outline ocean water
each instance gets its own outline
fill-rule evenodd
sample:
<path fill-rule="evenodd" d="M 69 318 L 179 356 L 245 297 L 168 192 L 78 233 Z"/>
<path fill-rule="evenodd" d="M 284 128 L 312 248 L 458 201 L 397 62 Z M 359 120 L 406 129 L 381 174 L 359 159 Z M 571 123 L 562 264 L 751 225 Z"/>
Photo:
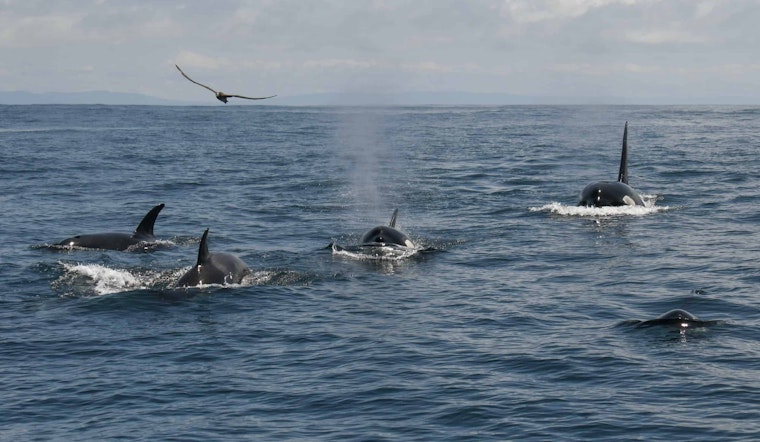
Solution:
<path fill-rule="evenodd" d="M 420 107 L 219 107 L 0 106 L 0 346 L 0 440 L 436 440 L 760 440 L 760 173 L 760 107 L 598 106 Z M 177 290 L 171 286 L 196 260 L 199 237 L 209 227 L 210 249 L 239 255 L 253 271 L 241 284 Z M 575 207 L 580 190 L 591 181 L 616 178 L 624 122 L 629 121 L 629 183 L 646 198 L 644 208 L 587 209 Z M 77 233 L 131 232 L 152 206 L 166 203 L 154 227 L 162 246 L 149 252 L 62 249 L 50 246 Z M 394 208 L 399 208 L 398 225 L 423 250 L 389 257 L 347 253 L 334 246 L 354 246 L 366 229 L 388 222 Z M 677 307 L 718 324 L 686 329 L 633 327 L 626 321 L 652 319 Z"/>

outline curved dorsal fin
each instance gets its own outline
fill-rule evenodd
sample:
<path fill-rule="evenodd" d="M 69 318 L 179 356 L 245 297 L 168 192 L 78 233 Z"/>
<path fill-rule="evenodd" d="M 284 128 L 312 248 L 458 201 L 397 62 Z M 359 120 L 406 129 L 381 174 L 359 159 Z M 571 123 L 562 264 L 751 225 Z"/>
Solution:
<path fill-rule="evenodd" d="M 158 215 L 160 211 L 164 208 L 165 204 L 161 203 L 153 208 L 148 212 L 140 223 L 135 231 L 136 234 L 147 235 L 153 235 L 154 224 Z"/>
<path fill-rule="evenodd" d="M 199 249 L 197 262 L 195 266 L 199 266 L 203 264 L 207 261 L 209 254 L 207 242 L 207 238 L 209 231 L 208 227 L 204 233 L 201 239 Z"/>
<path fill-rule="evenodd" d="M 628 185 L 627 159 L 627 141 L 628 123 L 626 120 L 624 131 L 623 138 L 621 159 L 619 173 L 618 177 L 618 181 Z"/>
<path fill-rule="evenodd" d="M 397 218 L 398 208 L 395 208 L 390 221 L 389 226 L 395 228 L 396 218 Z"/>

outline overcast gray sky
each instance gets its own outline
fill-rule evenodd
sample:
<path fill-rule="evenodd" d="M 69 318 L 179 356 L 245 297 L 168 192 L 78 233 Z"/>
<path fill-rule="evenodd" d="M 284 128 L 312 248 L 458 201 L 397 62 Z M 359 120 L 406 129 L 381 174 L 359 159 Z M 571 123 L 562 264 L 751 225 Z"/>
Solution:
<path fill-rule="evenodd" d="M 0 0 L 0 91 L 72 92 L 96 90 L 140 93 L 168 99 L 195 100 L 213 99 L 210 93 L 185 81 L 172 65 L 179 64 L 192 78 L 231 93 L 288 96 L 319 93 L 447 92 L 452 91 L 566 97 L 645 99 L 676 102 L 699 96 L 715 102 L 748 101 L 760 104 L 760 0 L 280 0 L 146 1 L 106 0 Z"/>

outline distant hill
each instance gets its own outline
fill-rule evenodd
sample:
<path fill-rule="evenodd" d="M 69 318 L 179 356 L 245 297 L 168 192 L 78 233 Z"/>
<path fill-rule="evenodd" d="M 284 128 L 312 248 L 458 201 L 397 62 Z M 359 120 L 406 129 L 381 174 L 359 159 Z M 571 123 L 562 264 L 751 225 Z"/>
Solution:
<path fill-rule="evenodd" d="M 351 106 L 375 105 L 388 106 L 398 105 L 405 106 L 438 105 L 499 105 L 548 103 L 552 100 L 534 97 L 506 94 L 496 94 L 461 92 L 411 92 L 407 93 L 390 93 L 386 94 L 374 93 L 328 93 L 291 96 L 284 96 L 269 100 L 271 104 L 290 105 L 328 105 Z"/>
<path fill-rule="evenodd" d="M 615 102 L 608 100 L 580 100 L 571 98 L 563 99 L 505 94 L 473 93 L 467 92 L 412 92 L 408 93 L 329 93 L 281 96 L 261 101 L 250 101 L 232 98 L 228 105 L 270 105 L 293 106 L 392 106 L 451 105 L 504 105 L 527 104 L 566 104 L 577 103 L 590 104 Z M 204 105 L 208 106 L 223 105 L 211 96 L 205 101 L 190 101 L 168 100 L 141 94 L 103 91 L 94 91 L 70 93 L 53 92 L 39 93 L 20 91 L 0 92 L 0 104 L 10 105 L 51 104 L 92 104 L 115 105 Z"/>
<path fill-rule="evenodd" d="M 92 104 L 115 105 L 179 105 L 190 104 L 187 102 L 175 101 L 162 99 L 141 94 L 103 91 L 94 91 L 70 93 L 53 92 L 41 93 L 36 93 L 21 91 L 16 91 L 4 92 L 0 91 L 0 104 L 22 104 L 26 105 L 31 104 Z"/>
<path fill-rule="evenodd" d="M 349 106 L 376 105 L 395 106 L 450 105 L 454 106 L 467 105 L 497 106 L 514 105 L 758 105 L 758 100 L 753 97 L 738 97 L 734 96 L 718 97 L 702 97 L 698 96 L 680 97 L 667 97 L 579 96 L 557 96 L 523 95 L 501 93 L 445 92 L 418 92 L 383 94 L 359 93 L 348 93 L 344 94 L 332 93 L 278 97 L 271 100 L 267 100 L 267 104 L 292 105 L 342 105 Z"/>
<path fill-rule="evenodd" d="M 504 94 L 493 94 L 458 92 L 413 92 L 411 93 L 328 93 L 284 96 L 262 101 L 253 101 L 231 99 L 228 105 L 247 105 L 328 106 L 332 105 L 347 106 L 378 105 L 485 105 L 532 104 L 558 103 L 550 99 Z M 65 93 L 56 92 L 38 93 L 20 91 L 0 92 L 0 104 L 93 104 L 116 105 L 222 105 L 211 96 L 208 101 L 190 101 L 168 100 L 141 94 L 100 91 Z"/>
<path fill-rule="evenodd" d="M 671 105 L 714 104 L 757 105 L 757 101 L 751 97 L 715 97 L 711 98 L 699 97 L 676 98 L 648 97 L 562 97 L 522 95 L 495 93 L 446 92 L 411 92 L 407 93 L 330 93 L 295 95 L 282 95 L 268 100 L 252 101 L 232 98 L 227 106 L 241 105 L 290 106 L 370 106 L 477 105 L 491 106 L 514 105 Z M 69 93 L 52 92 L 44 93 L 35 93 L 20 91 L 0 91 L 0 105 L 59 104 L 147 105 L 202 106 L 225 106 L 210 95 L 207 100 L 184 101 L 163 99 L 141 94 L 103 91 L 96 91 Z"/>

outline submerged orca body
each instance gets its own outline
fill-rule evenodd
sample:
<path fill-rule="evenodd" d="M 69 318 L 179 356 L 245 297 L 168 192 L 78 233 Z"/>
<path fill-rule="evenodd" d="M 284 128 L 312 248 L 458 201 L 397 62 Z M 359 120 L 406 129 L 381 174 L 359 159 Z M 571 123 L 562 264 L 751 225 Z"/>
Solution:
<path fill-rule="evenodd" d="M 378 226 L 371 229 L 364 234 L 361 239 L 361 246 L 374 246 L 397 245 L 411 248 L 415 247 L 414 243 L 403 233 L 395 229 L 395 225 L 398 211 L 396 208 L 393 213 L 392 217 L 388 226 Z"/>
<path fill-rule="evenodd" d="M 242 281 L 243 277 L 250 273 L 250 270 L 242 260 L 235 256 L 227 253 L 210 253 L 208 249 L 207 238 L 209 230 L 206 229 L 201 240 L 196 264 L 181 277 L 174 286 L 179 287 L 190 287 L 205 284 L 238 284 Z"/>
<path fill-rule="evenodd" d="M 687 311 L 680 309 L 673 309 L 655 319 L 642 321 L 637 324 L 637 327 L 647 327 L 660 326 L 680 328 L 683 329 L 687 328 L 702 327 L 715 324 L 719 321 L 709 320 L 702 320 Z"/>
<path fill-rule="evenodd" d="M 151 209 L 145 216 L 136 229 L 132 234 L 120 233 L 104 233 L 80 235 L 65 239 L 58 244 L 60 246 L 124 251 L 140 243 L 152 242 L 156 239 L 153 233 L 155 221 L 160 211 L 164 208 L 165 204 L 159 204 Z"/>
<path fill-rule="evenodd" d="M 624 131 L 620 167 L 617 181 L 601 181 L 590 184 L 583 189 L 580 196 L 579 206 L 595 207 L 616 206 L 644 206 L 643 200 L 628 184 L 627 159 L 627 142 L 628 124 L 626 121 Z"/>

